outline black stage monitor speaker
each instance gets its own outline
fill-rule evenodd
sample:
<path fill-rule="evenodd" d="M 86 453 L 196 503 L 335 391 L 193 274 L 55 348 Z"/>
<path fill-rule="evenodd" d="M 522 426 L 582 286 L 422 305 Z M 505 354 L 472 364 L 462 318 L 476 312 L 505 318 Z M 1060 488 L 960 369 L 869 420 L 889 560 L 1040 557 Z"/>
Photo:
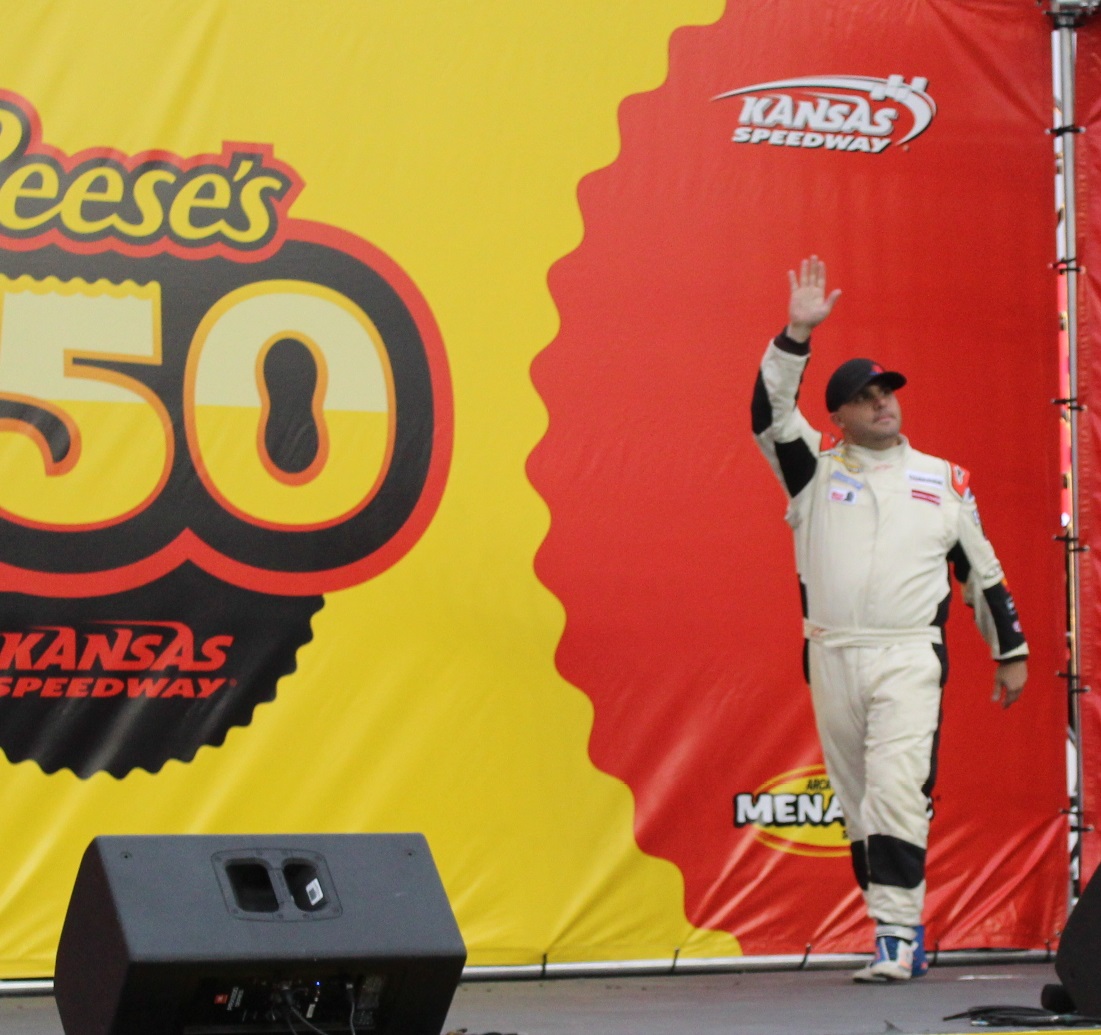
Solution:
<path fill-rule="evenodd" d="M 61 935 L 55 970 L 55 995 L 65 1035 L 261 1035 L 268 1032 L 335 1035 L 440 1035 L 465 962 L 466 950 L 425 839 L 419 835 L 209 835 L 97 837 L 86 850 L 78 872 Z"/>
<path fill-rule="evenodd" d="M 1055 968 L 1059 978 L 1073 1002 L 1075 1012 L 1091 1017 L 1101 1017 L 1101 869 L 1090 880 L 1067 920 L 1056 955 Z"/>

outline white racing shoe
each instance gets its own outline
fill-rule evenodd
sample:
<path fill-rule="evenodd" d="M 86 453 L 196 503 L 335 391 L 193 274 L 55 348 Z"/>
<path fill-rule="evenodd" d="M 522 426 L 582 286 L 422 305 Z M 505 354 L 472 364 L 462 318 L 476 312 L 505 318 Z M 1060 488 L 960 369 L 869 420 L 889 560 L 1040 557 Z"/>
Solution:
<path fill-rule="evenodd" d="M 853 975 L 853 981 L 864 983 L 885 983 L 910 980 L 925 974 L 929 970 L 924 948 L 924 926 L 908 927 L 898 925 L 879 924 L 876 930 L 876 953 L 873 961 Z"/>

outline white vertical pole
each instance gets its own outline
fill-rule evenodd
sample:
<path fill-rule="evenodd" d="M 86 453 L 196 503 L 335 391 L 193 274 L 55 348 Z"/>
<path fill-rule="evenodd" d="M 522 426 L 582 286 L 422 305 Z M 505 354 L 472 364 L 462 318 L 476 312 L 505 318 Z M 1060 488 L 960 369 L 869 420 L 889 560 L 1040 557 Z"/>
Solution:
<path fill-rule="evenodd" d="M 1065 288 L 1066 311 L 1063 316 L 1067 346 L 1067 357 L 1062 404 L 1067 430 L 1066 508 L 1062 516 L 1066 556 L 1067 601 L 1069 750 L 1068 777 L 1071 805 L 1072 845 L 1072 898 L 1080 894 L 1080 841 L 1084 811 L 1083 762 L 1080 740 L 1080 694 L 1085 689 L 1081 684 L 1080 594 L 1079 486 L 1078 279 L 1075 137 L 1075 26 L 1084 12 L 1081 4 L 1054 2 L 1051 11 L 1055 27 L 1053 41 L 1056 153 L 1060 160 L 1057 165 L 1056 198 L 1062 214 L 1058 232 L 1059 268 Z"/>

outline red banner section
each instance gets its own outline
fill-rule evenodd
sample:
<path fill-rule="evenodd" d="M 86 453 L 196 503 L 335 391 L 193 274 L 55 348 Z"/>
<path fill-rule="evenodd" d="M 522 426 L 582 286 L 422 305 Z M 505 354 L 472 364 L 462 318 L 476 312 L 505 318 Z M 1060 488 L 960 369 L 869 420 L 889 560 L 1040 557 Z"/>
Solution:
<path fill-rule="evenodd" d="M 1085 272 L 1079 279 L 1079 400 L 1083 405 L 1079 425 L 1079 535 L 1087 549 L 1079 554 L 1081 581 L 1079 630 L 1083 686 L 1096 685 L 1101 666 L 1101 538 L 1097 517 L 1101 491 L 1099 452 L 1101 448 L 1101 430 L 1093 388 L 1101 382 L 1101 249 L 1097 236 L 1101 225 L 1101 187 L 1097 164 L 1101 159 L 1101 23 L 1092 19 L 1079 30 L 1076 63 L 1077 122 L 1086 131 L 1076 135 L 1076 180 L 1078 204 L 1078 259 Z M 1080 695 L 1081 729 L 1079 749 L 1085 759 L 1082 798 L 1084 808 L 1082 844 L 1081 875 L 1084 884 L 1101 863 L 1101 773 L 1090 761 L 1101 756 L 1101 697 L 1096 692 Z"/>
<path fill-rule="evenodd" d="M 842 825 L 823 771 L 801 662 L 800 606 L 782 494 L 750 437 L 749 400 L 760 354 L 786 319 L 787 272 L 804 254 L 819 253 L 844 296 L 817 338 L 802 403 L 814 425 L 827 427 L 822 392 L 828 372 L 849 355 L 868 355 L 907 374 L 904 429 L 916 447 L 969 467 L 987 531 L 1005 565 L 1030 640 L 1032 681 L 1020 703 L 1006 713 L 992 705 L 993 666 L 960 598 L 948 627 L 953 669 L 946 692 L 929 866 L 928 942 L 943 949 L 1050 945 L 1063 920 L 1066 872 L 1064 729 L 1062 557 L 1051 536 L 1058 527 L 1057 378 L 1050 110 L 1049 25 L 1030 1 L 900 5 L 885 0 L 733 4 L 714 26 L 683 28 L 672 39 L 670 75 L 661 89 L 626 99 L 621 109 L 622 150 L 614 163 L 582 181 L 585 240 L 552 270 L 550 282 L 562 318 L 560 334 L 534 364 L 533 378 L 549 409 L 549 431 L 528 462 L 531 479 L 551 508 L 551 528 L 536 569 L 567 610 L 558 668 L 595 703 L 592 760 L 628 783 L 636 796 L 636 836 L 644 850 L 674 861 L 685 876 L 687 916 L 699 926 L 732 931 L 749 954 L 864 950 L 871 934 L 853 883 Z"/>

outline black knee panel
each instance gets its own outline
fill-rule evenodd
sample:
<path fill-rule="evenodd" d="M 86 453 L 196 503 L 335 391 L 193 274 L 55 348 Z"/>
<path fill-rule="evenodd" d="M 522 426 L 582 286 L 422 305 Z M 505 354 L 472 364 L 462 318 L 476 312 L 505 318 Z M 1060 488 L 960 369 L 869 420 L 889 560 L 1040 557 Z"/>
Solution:
<path fill-rule="evenodd" d="M 868 880 L 877 884 L 908 889 L 916 888 L 924 880 L 926 852 L 923 848 L 890 835 L 875 834 L 868 836 L 867 847 Z"/>

